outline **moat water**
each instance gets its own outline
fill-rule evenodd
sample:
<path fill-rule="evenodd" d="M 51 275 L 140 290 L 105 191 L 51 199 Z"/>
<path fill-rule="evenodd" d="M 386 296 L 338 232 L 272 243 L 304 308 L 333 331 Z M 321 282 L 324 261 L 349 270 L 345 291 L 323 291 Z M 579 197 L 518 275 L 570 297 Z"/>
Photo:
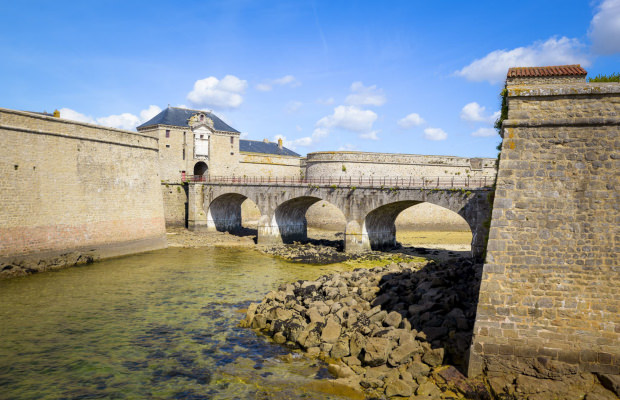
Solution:
<path fill-rule="evenodd" d="M 344 265 L 313 266 L 291 263 L 269 257 L 248 249 L 169 249 L 100 262 L 94 264 L 0 282 L 0 399 L 298 399 L 346 399 L 329 388 L 325 366 L 316 360 L 309 360 L 273 343 L 249 330 L 237 327 L 246 307 L 283 283 L 303 279 L 313 279 L 323 274 L 348 269 Z"/>

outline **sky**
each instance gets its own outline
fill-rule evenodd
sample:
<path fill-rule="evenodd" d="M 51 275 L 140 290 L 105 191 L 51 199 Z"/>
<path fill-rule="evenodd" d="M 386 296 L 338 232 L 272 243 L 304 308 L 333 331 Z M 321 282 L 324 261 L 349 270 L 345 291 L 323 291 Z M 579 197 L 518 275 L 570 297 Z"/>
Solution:
<path fill-rule="evenodd" d="M 256 140 L 283 138 L 286 146 L 305 156 L 308 152 L 341 150 L 478 157 L 495 157 L 500 139 L 493 127 L 500 105 L 499 95 L 509 67 L 581 64 L 591 76 L 620 72 L 620 0 L 430 1 L 263 0 L 185 1 L 120 1 L 108 0 L 56 1 L 0 0 L 0 107 L 37 112 L 59 110 L 64 118 L 131 130 L 168 106 L 210 110 L 241 132 L 242 138 Z"/>

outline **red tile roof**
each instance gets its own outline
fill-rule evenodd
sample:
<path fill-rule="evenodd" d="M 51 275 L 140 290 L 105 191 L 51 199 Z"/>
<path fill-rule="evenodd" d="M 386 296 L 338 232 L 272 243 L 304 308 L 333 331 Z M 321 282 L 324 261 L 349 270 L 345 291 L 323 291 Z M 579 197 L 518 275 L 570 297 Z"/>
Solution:
<path fill-rule="evenodd" d="M 509 69 L 507 76 L 508 78 L 517 77 L 531 77 L 554 76 L 587 75 L 587 71 L 578 64 L 574 65 L 551 66 L 537 67 L 514 67 Z"/>

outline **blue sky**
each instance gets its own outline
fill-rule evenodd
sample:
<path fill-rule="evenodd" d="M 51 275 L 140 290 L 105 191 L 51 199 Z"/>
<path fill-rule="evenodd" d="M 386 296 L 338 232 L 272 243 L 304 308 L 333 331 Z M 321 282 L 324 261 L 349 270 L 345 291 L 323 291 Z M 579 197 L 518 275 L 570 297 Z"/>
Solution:
<path fill-rule="evenodd" d="M 582 64 L 591 75 L 620 72 L 620 0 L 588 1 L 524 0 L 517 2 L 489 1 L 223 1 L 4 1 L 0 1 L 0 107 L 34 111 L 61 109 L 61 116 L 130 130 L 169 105 L 212 110 L 251 140 L 284 138 L 285 144 L 302 154 L 314 151 L 345 150 L 494 157 L 499 136 L 491 129 L 508 66 Z"/>

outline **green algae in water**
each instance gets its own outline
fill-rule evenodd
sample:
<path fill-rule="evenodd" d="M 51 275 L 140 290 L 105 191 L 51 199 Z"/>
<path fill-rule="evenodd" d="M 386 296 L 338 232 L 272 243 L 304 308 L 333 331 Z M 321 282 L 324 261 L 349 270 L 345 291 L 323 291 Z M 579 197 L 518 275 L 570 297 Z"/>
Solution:
<path fill-rule="evenodd" d="M 0 398 L 5 399 L 291 399 L 299 398 L 340 399 L 345 397 L 314 389 L 316 380 L 325 376 L 324 365 L 301 357 L 282 357 L 290 352 L 247 329 L 236 327 L 243 315 L 240 311 L 282 283 L 305 279 L 314 279 L 321 275 L 352 268 L 343 265 L 309 266 L 286 262 L 244 249 L 169 249 L 100 262 L 95 264 L 0 282 Z"/>

